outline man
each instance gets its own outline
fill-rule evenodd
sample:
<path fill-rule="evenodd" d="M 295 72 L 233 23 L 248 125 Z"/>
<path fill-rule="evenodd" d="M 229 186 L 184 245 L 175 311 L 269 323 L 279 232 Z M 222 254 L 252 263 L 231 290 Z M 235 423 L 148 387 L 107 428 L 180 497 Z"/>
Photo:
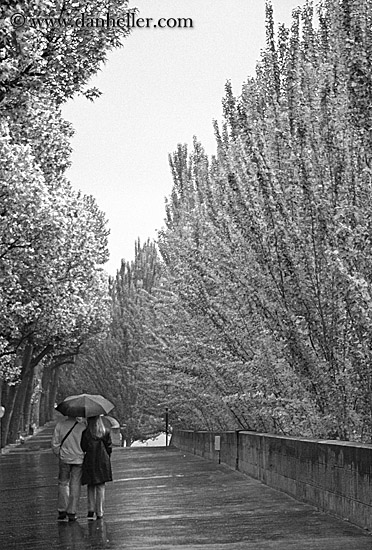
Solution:
<path fill-rule="evenodd" d="M 81 436 L 87 425 L 80 419 L 72 417 L 67 417 L 58 422 L 55 428 L 51 444 L 54 454 L 59 457 L 58 498 L 58 521 L 63 521 L 67 519 L 70 521 L 75 521 L 78 507 L 81 489 L 82 466 L 84 455 L 80 445 Z"/>

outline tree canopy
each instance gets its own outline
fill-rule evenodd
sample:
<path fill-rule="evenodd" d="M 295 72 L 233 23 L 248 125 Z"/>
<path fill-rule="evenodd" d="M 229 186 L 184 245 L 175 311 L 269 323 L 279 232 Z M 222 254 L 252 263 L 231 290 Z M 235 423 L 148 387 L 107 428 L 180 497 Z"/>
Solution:
<path fill-rule="evenodd" d="M 44 418 L 51 414 L 58 378 L 56 374 L 61 364 L 72 361 L 89 339 L 105 331 L 111 316 L 107 276 L 102 268 L 108 257 L 107 239 L 108 231 L 106 218 L 93 197 L 85 196 L 71 186 L 64 174 L 70 162 L 72 128 L 61 116 L 60 105 L 77 93 L 83 93 L 90 99 L 98 95 L 98 90 L 87 90 L 88 81 L 106 59 L 107 51 L 120 45 L 129 32 L 129 28 L 88 29 L 55 25 L 36 26 L 32 24 L 36 17 L 54 17 L 55 21 L 63 16 L 82 13 L 125 13 L 128 4 L 120 0 L 107 4 L 95 0 L 88 5 L 81 1 L 68 1 L 60 4 L 46 0 L 33 3 L 8 0 L 0 5 L 0 196 L 0 275 L 1 279 L 0 302 L 0 370 L 2 399 L 6 412 L 2 425 L 2 443 L 14 442 L 20 430 L 28 429 L 33 416 L 38 417 L 40 412 L 40 393 L 44 382 L 43 392 L 50 395 L 43 414 Z M 24 17 L 24 26 L 14 26 L 14 13 Z"/>
<path fill-rule="evenodd" d="M 166 203 L 165 224 L 155 243 L 136 243 L 134 262 L 123 262 L 116 277 L 107 282 L 102 266 L 107 258 L 107 231 L 105 218 L 92 197 L 86 197 L 73 190 L 64 175 L 69 162 L 71 127 L 60 117 L 59 104 L 74 93 L 85 92 L 87 81 L 105 57 L 106 50 L 119 44 L 118 29 L 108 34 L 84 35 L 53 28 L 37 35 L 31 27 L 19 32 L 2 26 L 4 71 L 0 80 L 1 92 L 0 243 L 1 287 L 0 346 L 3 395 L 13 412 L 4 423 L 11 436 L 31 419 L 30 404 L 43 387 L 40 410 L 44 417 L 57 396 L 76 391 L 102 392 L 115 403 L 117 417 L 125 425 L 127 443 L 155 435 L 163 429 L 162 411 L 169 408 L 171 425 L 194 429 L 247 429 L 281 434 L 372 441 L 371 367 L 372 333 L 371 299 L 372 191 L 371 180 L 371 89 L 372 7 L 367 0 L 324 0 L 315 7 L 310 1 L 293 12 L 291 28 L 275 27 L 272 6 L 266 3 L 266 43 L 254 76 L 247 79 L 238 98 L 234 96 L 230 82 L 226 82 L 222 123 L 215 123 L 216 154 L 209 159 L 196 137 L 191 148 L 180 144 L 169 158 L 174 187 Z M 8 1 L 2 7 L 6 21 L 15 5 Z M 46 0 L 37 9 L 50 7 Z M 119 11 L 125 2 L 114 4 Z"/>
<path fill-rule="evenodd" d="M 282 433 L 369 440 L 371 436 L 371 251 L 370 97 L 371 75 L 371 7 L 368 2 L 330 0 L 320 3 L 315 13 L 311 2 L 294 11 L 291 29 L 280 26 L 276 37 L 271 4 L 267 4 L 267 45 L 257 66 L 256 76 L 247 80 L 239 97 L 234 96 L 229 82 L 223 99 L 224 119 L 221 126 L 216 124 L 217 155 L 209 160 L 196 139 L 191 153 L 181 144 L 170 160 L 175 185 L 167 205 L 166 226 L 160 235 L 159 245 L 172 285 L 183 307 L 199 325 L 199 343 L 215 331 L 214 346 L 221 349 L 210 365 L 204 356 L 196 375 L 201 380 L 212 373 L 214 397 L 229 408 L 238 427 Z M 188 350 L 189 364 L 195 366 L 192 351 L 196 341 Z M 186 329 L 181 321 L 179 333 Z M 184 372 L 180 362 L 176 369 Z"/>

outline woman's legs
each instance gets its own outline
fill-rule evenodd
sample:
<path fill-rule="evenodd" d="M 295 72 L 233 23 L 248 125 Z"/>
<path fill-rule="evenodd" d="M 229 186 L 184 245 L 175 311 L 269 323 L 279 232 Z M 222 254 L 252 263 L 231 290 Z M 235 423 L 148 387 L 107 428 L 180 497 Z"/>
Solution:
<path fill-rule="evenodd" d="M 97 517 L 102 517 L 104 512 L 103 507 L 104 507 L 105 495 L 105 483 L 100 484 L 95 486 L 96 492 L 96 507 L 95 512 L 96 510 Z"/>
<path fill-rule="evenodd" d="M 88 513 L 92 512 L 96 512 L 97 517 L 102 517 L 104 512 L 103 508 L 105 499 L 105 483 L 94 485 L 87 485 L 88 509 Z"/>
<path fill-rule="evenodd" d="M 96 486 L 92 485 L 88 485 L 87 488 L 88 509 L 88 512 L 94 512 L 96 508 Z"/>

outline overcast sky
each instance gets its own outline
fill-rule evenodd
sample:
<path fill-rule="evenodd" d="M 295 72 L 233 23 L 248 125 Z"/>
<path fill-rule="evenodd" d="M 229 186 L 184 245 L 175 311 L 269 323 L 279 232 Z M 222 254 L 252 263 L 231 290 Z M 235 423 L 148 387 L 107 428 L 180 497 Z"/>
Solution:
<path fill-rule="evenodd" d="M 153 28 L 135 29 L 123 44 L 123 48 L 110 53 L 106 64 L 89 85 L 98 87 L 104 94 L 93 103 L 79 96 L 64 107 L 63 114 L 74 126 L 72 166 L 67 175 L 75 187 L 95 197 L 99 206 L 106 214 L 111 232 L 109 240 L 110 260 L 105 267 L 112 276 L 120 266 L 121 259 L 132 260 L 134 256 L 134 242 L 139 237 L 143 243 L 148 237 L 156 240 L 156 231 L 162 227 L 165 215 L 164 198 L 170 194 L 172 183 L 168 162 L 168 154 L 173 152 L 179 143 L 188 143 L 191 147 L 194 134 L 201 141 L 208 153 L 213 155 L 215 148 L 212 123 L 214 119 L 221 120 L 222 110 L 221 104 L 226 80 L 231 80 L 235 94 L 239 94 L 244 80 L 255 73 L 255 66 L 265 42 L 265 0 L 147 0 L 134 0 L 128 5 L 139 7 L 139 16 L 153 19 L 187 17 L 193 20 L 193 29 L 167 29 Z M 290 23 L 292 9 L 304 4 L 304 0 L 273 0 L 275 22 Z"/>

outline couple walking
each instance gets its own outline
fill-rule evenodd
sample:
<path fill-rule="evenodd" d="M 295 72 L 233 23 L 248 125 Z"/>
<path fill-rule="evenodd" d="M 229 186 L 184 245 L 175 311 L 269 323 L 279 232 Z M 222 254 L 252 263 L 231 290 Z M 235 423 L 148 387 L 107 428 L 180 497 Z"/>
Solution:
<path fill-rule="evenodd" d="M 52 440 L 52 450 L 59 458 L 58 497 L 58 520 L 64 520 L 75 521 L 77 512 L 81 489 L 81 485 L 87 485 L 88 507 L 88 519 L 94 519 L 94 513 L 98 519 L 102 519 L 104 513 L 105 489 L 105 482 L 112 481 L 112 475 L 110 457 L 112 450 L 112 444 L 110 432 L 106 427 L 101 416 L 89 417 L 87 421 L 70 416 L 56 424 Z"/>

